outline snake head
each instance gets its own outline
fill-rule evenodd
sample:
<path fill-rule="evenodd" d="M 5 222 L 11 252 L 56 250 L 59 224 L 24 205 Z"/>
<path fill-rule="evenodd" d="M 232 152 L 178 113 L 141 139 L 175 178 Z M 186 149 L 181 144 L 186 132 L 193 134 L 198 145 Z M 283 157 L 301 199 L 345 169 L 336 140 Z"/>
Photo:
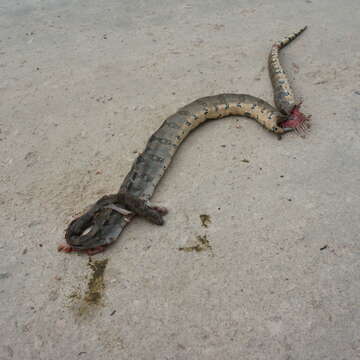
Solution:
<path fill-rule="evenodd" d="M 289 118 L 285 115 L 284 115 L 279 112 L 277 112 L 275 116 L 273 116 L 270 118 L 266 119 L 266 121 L 264 125 L 266 129 L 274 133 L 274 134 L 281 135 L 287 132 L 288 130 L 283 128 L 282 124 Z"/>

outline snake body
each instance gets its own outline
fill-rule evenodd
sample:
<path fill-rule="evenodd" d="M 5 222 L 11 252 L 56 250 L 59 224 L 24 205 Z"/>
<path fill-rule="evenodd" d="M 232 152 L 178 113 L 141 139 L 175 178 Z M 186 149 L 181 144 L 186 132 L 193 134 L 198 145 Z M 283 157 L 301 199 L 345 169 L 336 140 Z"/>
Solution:
<path fill-rule="evenodd" d="M 181 108 L 173 115 L 167 118 L 160 127 L 150 138 L 143 153 L 139 155 L 125 179 L 119 191 L 130 193 L 135 196 L 146 199 L 150 199 L 156 187 L 170 163 L 177 149 L 190 132 L 206 121 L 212 119 L 218 119 L 233 115 L 249 117 L 253 119 L 270 131 L 280 134 L 285 133 L 280 124 L 285 118 L 281 113 L 269 104 L 262 100 L 251 95 L 239 94 L 222 94 L 218 95 L 201 98 Z"/>
<path fill-rule="evenodd" d="M 64 251 L 81 250 L 92 251 L 98 249 L 103 250 L 103 246 L 108 245 L 115 242 L 130 219 L 123 215 L 130 211 L 135 214 L 146 217 L 151 221 L 158 224 L 162 224 L 163 209 L 153 206 L 148 202 L 166 170 L 170 164 L 177 149 L 190 132 L 207 120 L 218 119 L 233 115 L 251 118 L 271 132 L 280 135 L 294 128 L 294 110 L 298 106 L 286 76 L 280 64 L 279 55 L 279 50 L 297 37 L 306 28 L 304 28 L 284 40 L 273 45 L 269 56 L 269 71 L 274 91 L 275 102 L 277 109 L 268 103 L 254 96 L 243 94 L 223 94 L 201 98 L 181 108 L 173 115 L 167 118 L 156 132 L 150 137 L 144 151 L 137 157 L 130 171 L 124 180 L 117 194 L 105 196 L 96 202 L 89 211 L 71 222 L 66 232 L 67 247 L 60 247 Z M 121 207 L 127 209 L 123 214 L 115 210 Z"/>
<path fill-rule="evenodd" d="M 268 61 L 268 65 L 270 77 L 274 91 L 274 101 L 276 106 L 283 114 L 290 115 L 294 108 L 300 104 L 296 101 L 294 93 L 291 87 L 287 76 L 281 65 L 279 56 L 280 54 L 280 50 L 288 44 L 298 36 L 304 31 L 306 30 L 306 26 L 298 31 L 280 41 L 275 43 L 272 47 L 269 56 Z"/>

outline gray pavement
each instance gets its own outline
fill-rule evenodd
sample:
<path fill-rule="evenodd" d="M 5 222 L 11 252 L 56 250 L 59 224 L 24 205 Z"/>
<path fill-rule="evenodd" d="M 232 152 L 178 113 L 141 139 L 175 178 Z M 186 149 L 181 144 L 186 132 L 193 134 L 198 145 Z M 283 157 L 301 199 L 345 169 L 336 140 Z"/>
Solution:
<path fill-rule="evenodd" d="M 318 359 L 351 360 L 360 358 L 360 264 L 359 260 L 360 140 L 360 51 L 359 32 L 360 4 L 359 0 L 253 1 L 137 1 L 1 0 L 0 5 L 0 208 L 0 359 L 90 359 Z M 65 227 L 73 216 L 104 194 L 116 191 L 138 153 L 166 117 L 194 99 L 223 92 L 249 93 L 272 102 L 272 92 L 266 66 L 270 44 L 307 24 L 309 29 L 282 52 L 283 62 L 298 96 L 304 98 L 303 110 L 314 118 L 311 133 L 305 140 L 290 133 L 281 141 L 247 118 L 229 118 L 202 126 L 185 141 L 153 198 L 170 209 L 165 227 L 154 226 L 139 218 L 132 222 L 115 245 L 90 260 L 86 255 L 57 253 L 56 248 L 63 239 Z M 204 227 L 199 215 L 209 215 L 211 223 Z M 179 251 L 201 243 L 202 251 Z"/>

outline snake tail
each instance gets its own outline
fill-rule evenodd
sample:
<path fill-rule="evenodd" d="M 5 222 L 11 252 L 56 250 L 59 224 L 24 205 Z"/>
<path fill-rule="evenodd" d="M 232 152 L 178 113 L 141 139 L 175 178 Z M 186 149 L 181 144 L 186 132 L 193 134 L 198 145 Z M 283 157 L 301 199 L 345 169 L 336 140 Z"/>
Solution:
<path fill-rule="evenodd" d="M 283 48 L 305 31 L 307 27 L 306 26 L 280 41 L 274 43 L 271 49 L 268 60 L 269 72 L 274 92 L 274 101 L 278 109 L 284 114 L 288 116 L 288 119 L 282 124 L 284 128 L 293 128 L 299 135 L 304 135 L 310 126 L 310 117 L 303 114 L 300 110 L 301 102 L 296 100 L 294 93 L 291 87 L 287 76 L 280 62 L 280 50 Z"/>

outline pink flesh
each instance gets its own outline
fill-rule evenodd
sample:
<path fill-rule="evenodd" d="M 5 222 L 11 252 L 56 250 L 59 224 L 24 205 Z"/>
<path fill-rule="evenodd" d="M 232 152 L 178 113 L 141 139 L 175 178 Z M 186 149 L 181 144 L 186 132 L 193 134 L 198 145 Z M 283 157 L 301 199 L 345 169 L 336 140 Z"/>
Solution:
<path fill-rule="evenodd" d="M 287 120 L 281 123 L 281 127 L 284 128 L 290 128 L 300 131 L 298 130 L 306 131 L 306 130 L 309 126 L 309 117 L 306 117 L 300 110 L 300 104 L 299 106 L 295 106 Z"/>

